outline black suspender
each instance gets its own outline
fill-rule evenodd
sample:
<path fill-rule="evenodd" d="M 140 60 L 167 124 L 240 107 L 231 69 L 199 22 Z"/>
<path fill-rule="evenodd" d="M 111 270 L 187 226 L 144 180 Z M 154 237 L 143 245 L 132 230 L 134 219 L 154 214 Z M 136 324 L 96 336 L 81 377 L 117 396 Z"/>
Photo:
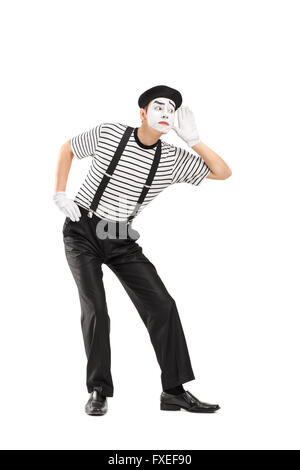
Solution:
<path fill-rule="evenodd" d="M 127 126 L 114 155 L 103 177 L 99 186 L 96 191 L 88 213 L 88 217 L 91 218 L 95 212 L 99 204 L 100 200 L 107 185 L 119 161 L 132 132 L 134 130 L 131 126 Z M 151 168 L 145 184 L 139 198 L 137 203 L 132 213 L 127 219 L 127 225 L 133 219 L 141 206 L 142 205 L 152 183 L 157 169 L 158 167 L 161 155 L 161 141 L 159 140 L 157 144 L 155 153 Z"/>
<path fill-rule="evenodd" d="M 154 157 L 150 171 L 145 184 L 139 198 L 137 203 L 131 215 L 127 218 L 127 223 L 130 223 L 131 221 L 135 216 L 141 206 L 142 205 L 152 183 L 154 178 L 154 176 L 158 167 L 161 155 L 161 142 L 159 139 L 156 149 Z"/>
<path fill-rule="evenodd" d="M 133 130 L 133 128 L 128 126 L 125 131 L 122 137 L 114 155 L 107 169 L 107 172 L 104 174 L 100 184 L 96 191 L 88 213 L 88 217 L 92 217 L 96 210 L 103 193 L 116 167 L 124 149 L 128 141 Z"/>

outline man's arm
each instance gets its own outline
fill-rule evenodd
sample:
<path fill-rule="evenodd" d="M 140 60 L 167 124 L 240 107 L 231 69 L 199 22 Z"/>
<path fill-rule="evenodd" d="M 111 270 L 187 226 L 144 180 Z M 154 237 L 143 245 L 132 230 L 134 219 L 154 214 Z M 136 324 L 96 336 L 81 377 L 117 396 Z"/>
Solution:
<path fill-rule="evenodd" d="M 205 144 L 201 140 L 200 142 L 192 147 L 192 148 L 197 154 L 201 156 L 209 168 L 211 172 L 205 177 L 212 179 L 222 180 L 226 179 L 231 176 L 232 173 L 229 167 L 222 158 Z"/>
<path fill-rule="evenodd" d="M 69 173 L 74 155 L 71 149 L 70 141 L 68 141 L 62 145 L 60 149 L 56 170 L 55 179 L 55 185 L 54 192 L 65 192 Z"/>
<path fill-rule="evenodd" d="M 183 139 L 188 146 L 195 150 L 196 153 L 202 157 L 210 171 L 206 176 L 206 178 L 217 179 L 222 180 L 228 178 L 232 173 L 228 166 L 221 157 L 217 154 L 200 140 L 194 115 L 188 106 L 181 106 L 177 112 L 178 122 L 178 126 L 173 125 L 173 128 L 178 135 Z"/>
<path fill-rule="evenodd" d="M 72 221 L 79 221 L 81 214 L 79 207 L 72 199 L 68 198 L 65 192 L 68 177 L 72 162 L 74 156 L 79 159 L 85 158 L 89 156 L 93 158 L 99 141 L 102 124 L 99 124 L 94 127 L 73 137 L 61 146 L 57 164 L 55 184 L 55 193 L 53 197 L 55 202 L 58 207 L 66 216 L 71 218 Z"/>
<path fill-rule="evenodd" d="M 60 150 L 56 169 L 55 182 L 54 194 L 53 198 L 55 203 L 62 212 L 73 221 L 79 221 L 81 214 L 80 210 L 76 203 L 72 200 L 68 198 L 65 191 L 67 183 L 69 173 L 74 155 L 71 148 L 70 141 L 68 141 L 61 146 Z"/>

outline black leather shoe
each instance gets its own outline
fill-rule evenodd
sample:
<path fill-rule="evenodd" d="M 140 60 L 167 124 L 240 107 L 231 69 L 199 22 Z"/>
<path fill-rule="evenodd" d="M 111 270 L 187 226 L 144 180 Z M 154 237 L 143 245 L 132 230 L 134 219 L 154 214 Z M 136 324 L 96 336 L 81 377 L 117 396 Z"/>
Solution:
<path fill-rule="evenodd" d="M 95 416 L 99 416 L 104 415 L 107 411 L 108 407 L 107 402 L 107 398 L 103 395 L 102 395 L 100 391 L 96 389 L 94 389 L 91 393 L 88 401 L 85 406 L 85 412 L 89 415 Z"/>
<path fill-rule="evenodd" d="M 219 405 L 206 403 L 200 401 L 193 395 L 189 391 L 185 391 L 184 393 L 177 395 L 169 394 L 165 392 L 161 392 L 160 410 L 179 410 L 183 409 L 190 412 L 205 413 L 213 413 L 220 409 Z"/>

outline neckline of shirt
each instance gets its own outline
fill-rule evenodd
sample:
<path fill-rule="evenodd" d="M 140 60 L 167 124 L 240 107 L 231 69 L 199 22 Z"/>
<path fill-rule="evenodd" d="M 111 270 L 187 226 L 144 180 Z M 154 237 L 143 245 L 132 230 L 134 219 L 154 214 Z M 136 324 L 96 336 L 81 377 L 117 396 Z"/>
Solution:
<path fill-rule="evenodd" d="M 137 130 L 138 132 L 138 127 L 134 128 L 134 138 L 137 144 L 142 148 L 147 149 L 151 149 L 156 147 L 160 139 L 158 139 L 158 141 L 151 145 L 146 145 L 141 142 L 138 137 Z"/>

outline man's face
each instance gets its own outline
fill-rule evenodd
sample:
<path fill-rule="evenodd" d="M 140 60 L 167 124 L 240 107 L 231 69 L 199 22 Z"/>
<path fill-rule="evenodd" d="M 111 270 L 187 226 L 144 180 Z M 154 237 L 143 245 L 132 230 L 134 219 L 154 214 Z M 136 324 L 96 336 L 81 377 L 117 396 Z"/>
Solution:
<path fill-rule="evenodd" d="M 156 98 L 150 102 L 147 111 L 147 121 L 149 126 L 162 133 L 167 133 L 173 127 L 175 116 L 175 103 L 171 100 L 167 98 Z"/>

